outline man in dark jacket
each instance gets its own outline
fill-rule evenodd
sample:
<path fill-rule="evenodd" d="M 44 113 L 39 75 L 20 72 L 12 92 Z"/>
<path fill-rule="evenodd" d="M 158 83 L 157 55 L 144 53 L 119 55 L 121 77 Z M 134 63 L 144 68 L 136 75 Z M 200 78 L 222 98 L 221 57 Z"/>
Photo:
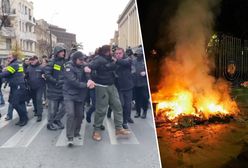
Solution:
<path fill-rule="evenodd" d="M 30 61 L 30 65 L 27 69 L 25 73 L 26 73 L 26 76 L 25 76 L 28 82 L 30 89 L 30 93 L 33 103 L 35 116 L 37 116 L 37 122 L 40 122 L 42 119 L 43 106 L 42 105 L 42 95 L 44 91 L 45 81 L 43 77 L 44 73 L 43 68 L 41 67 L 37 56 L 34 56 L 29 59 Z"/>
<path fill-rule="evenodd" d="M 0 78 L 8 78 L 10 89 L 9 99 L 9 103 L 13 105 L 13 107 L 17 112 L 19 116 L 19 120 L 16 124 L 16 125 L 23 126 L 27 124 L 28 120 L 27 111 L 26 107 L 25 102 L 27 99 L 27 94 L 26 87 L 24 79 L 24 72 L 22 63 L 21 63 L 17 60 L 18 56 L 16 53 L 11 53 L 7 58 L 9 63 L 5 70 L 1 73 L 0 74 Z"/>
<path fill-rule="evenodd" d="M 140 117 L 141 113 L 141 108 L 143 109 L 143 113 L 141 117 L 141 118 L 145 119 L 147 114 L 149 99 L 149 93 L 148 89 L 147 78 L 144 60 L 143 56 L 143 52 L 142 47 L 140 47 L 135 51 L 134 55 L 135 55 L 137 59 L 134 60 L 134 66 L 135 72 L 134 72 L 135 98 L 136 112 L 135 118 L 136 118 Z"/>
<path fill-rule="evenodd" d="M 80 139 L 80 134 L 79 134 L 83 118 L 84 118 L 84 104 L 88 89 L 86 88 L 92 88 L 94 87 L 94 83 L 92 80 L 88 80 L 83 70 L 84 60 L 84 56 L 82 52 L 78 51 L 77 51 L 72 54 L 71 60 L 70 62 L 66 64 L 64 74 L 65 80 L 64 78 L 63 92 L 65 108 L 67 115 L 66 131 L 66 135 L 68 139 L 68 144 L 70 147 L 73 143 L 73 137 L 79 137 Z"/>
<path fill-rule="evenodd" d="M 99 50 L 99 56 L 95 57 L 95 58 L 89 65 L 89 67 L 85 67 L 85 72 L 89 72 L 92 70 L 91 69 L 96 71 L 95 81 L 96 85 L 96 107 L 94 125 L 94 130 L 92 138 L 97 141 L 101 141 L 101 132 L 100 134 L 101 126 L 102 124 L 106 114 L 108 106 L 110 106 L 114 113 L 114 121 L 115 125 L 116 133 L 117 136 L 122 135 L 127 136 L 131 133 L 123 128 L 122 123 L 123 125 L 123 119 L 121 102 L 120 101 L 118 92 L 114 84 L 115 80 L 114 71 L 116 70 L 116 66 L 115 61 L 112 60 L 111 51 L 111 47 L 108 45 L 103 45 Z"/>
<path fill-rule="evenodd" d="M 48 64 L 45 68 L 45 77 L 48 89 L 47 88 L 48 109 L 48 120 L 47 129 L 49 130 L 53 130 L 61 129 L 65 128 L 61 121 L 65 113 L 64 109 L 63 96 L 63 92 L 64 74 L 63 74 L 65 59 L 66 50 L 65 49 L 62 45 L 57 45 L 59 46 L 55 46 L 53 54 L 54 54 L 54 57 Z"/>
<path fill-rule="evenodd" d="M 0 78 L 0 106 L 5 104 L 4 98 L 2 92 L 2 86 L 3 80 L 4 79 Z M 3 69 L 2 65 L 0 65 L 0 73 L 1 73 Z"/>
<path fill-rule="evenodd" d="M 131 115 L 132 97 L 133 81 L 131 72 L 132 60 L 130 57 L 125 57 L 124 53 L 124 49 L 120 48 L 117 48 L 115 52 L 116 64 L 117 66 L 116 73 L 118 77 L 117 78 L 117 88 L 119 92 L 120 100 L 122 104 L 123 110 L 123 127 L 124 129 L 128 129 L 128 122 L 133 124 L 133 120 L 131 119 Z"/>

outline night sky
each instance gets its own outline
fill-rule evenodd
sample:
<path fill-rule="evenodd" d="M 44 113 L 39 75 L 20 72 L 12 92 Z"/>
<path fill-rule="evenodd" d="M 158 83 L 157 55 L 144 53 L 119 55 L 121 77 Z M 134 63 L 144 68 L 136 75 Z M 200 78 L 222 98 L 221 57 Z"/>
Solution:
<path fill-rule="evenodd" d="M 171 44 L 168 43 L 167 48 L 160 49 L 156 44 L 160 36 L 160 30 L 164 25 L 168 24 L 169 20 L 174 14 L 178 4 L 179 0 L 137 0 L 139 14 L 144 46 L 146 52 L 146 56 L 150 54 L 147 52 L 154 48 L 155 48 L 162 52 L 166 52 L 166 50 L 170 50 Z M 220 32 L 237 37 L 244 39 L 248 39 L 248 0 L 222 0 L 221 4 L 219 9 L 215 11 L 216 15 L 215 26 L 214 31 Z"/>

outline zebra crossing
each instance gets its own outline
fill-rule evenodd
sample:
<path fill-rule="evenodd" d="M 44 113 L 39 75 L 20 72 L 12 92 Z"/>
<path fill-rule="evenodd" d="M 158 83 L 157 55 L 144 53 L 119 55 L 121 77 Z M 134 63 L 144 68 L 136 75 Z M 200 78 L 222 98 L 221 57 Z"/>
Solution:
<path fill-rule="evenodd" d="M 0 146 L 0 150 L 4 148 L 26 148 L 30 146 L 38 136 L 42 130 L 47 131 L 46 127 L 47 119 L 47 110 L 44 110 L 43 120 L 40 122 L 36 122 L 36 117 L 31 118 L 26 126 L 22 127 L 18 130 L 4 142 Z M 107 117 L 104 121 L 105 128 L 106 130 L 101 132 L 110 138 L 103 139 L 103 141 L 109 141 L 108 144 L 111 145 L 139 145 L 140 143 L 139 139 L 136 135 L 136 131 L 132 129 L 139 125 L 138 124 L 130 125 L 129 128 L 131 132 L 131 137 L 123 139 L 115 136 L 115 129 L 113 119 L 107 119 Z M 82 124 L 80 133 L 81 135 L 81 139 L 75 137 L 75 143 L 74 141 L 75 146 L 82 146 L 86 145 L 86 139 L 91 139 L 92 128 L 92 124 L 87 123 L 84 119 Z M 13 117 L 12 121 L 4 121 L 5 114 L 0 120 L 0 139 L 1 137 L 1 130 L 6 129 L 10 127 L 20 127 L 14 126 L 13 122 L 15 122 L 18 117 L 17 113 L 13 111 Z M 56 140 L 55 147 L 67 147 L 66 129 L 58 131 L 59 135 Z M 152 121 L 148 120 L 143 120 L 142 122 L 152 128 L 150 129 L 154 129 Z M 86 134 L 87 131 L 91 133 Z M 30 108 L 29 106 L 29 111 L 31 111 Z"/>

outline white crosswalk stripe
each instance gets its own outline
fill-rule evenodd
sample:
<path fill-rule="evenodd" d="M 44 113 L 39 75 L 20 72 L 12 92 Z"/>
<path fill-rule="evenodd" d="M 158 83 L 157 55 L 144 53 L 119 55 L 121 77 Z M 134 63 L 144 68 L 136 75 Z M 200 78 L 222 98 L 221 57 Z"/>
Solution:
<path fill-rule="evenodd" d="M 4 118 L 7 116 L 8 104 L 8 103 L 3 107 L 1 107 L 0 111 L 5 113 L 2 113 L 2 117 L 0 121 L 0 129 L 11 123 L 11 120 L 6 121 Z M 12 121 L 16 119 L 17 117 L 18 119 L 18 115 L 16 111 L 17 110 L 13 110 L 13 112 Z M 32 107 L 27 107 L 28 112 Z"/>
<path fill-rule="evenodd" d="M 112 145 L 128 144 L 139 144 L 139 143 L 135 135 L 132 131 L 130 127 L 129 128 L 130 132 L 131 130 L 131 135 L 127 138 L 124 139 L 116 137 L 115 134 L 115 128 L 114 123 L 112 119 L 106 119 L 105 122 L 107 126 L 107 130 L 109 135 L 110 141 Z"/>
<path fill-rule="evenodd" d="M 36 122 L 36 117 L 34 117 L 30 120 L 26 126 L 22 127 L 13 135 L 0 146 L 0 148 L 9 148 L 28 147 L 34 140 L 45 126 L 47 123 L 47 113 L 43 114 L 43 120 L 40 122 Z M 117 145 L 136 144 L 140 144 L 134 132 L 129 125 L 129 130 L 131 131 L 131 135 L 127 138 L 120 138 L 116 137 L 115 132 L 115 128 L 113 119 L 107 119 L 107 117 L 104 121 L 104 125 L 106 126 L 106 130 L 101 133 L 104 134 L 108 134 L 109 138 L 110 139 L 103 139 L 103 141 L 109 141 L 108 143 L 111 145 Z M 89 129 L 92 129 L 90 124 L 90 127 L 86 127 L 87 124 L 84 120 L 80 130 L 81 138 L 82 139 L 76 138 L 74 140 L 74 144 L 77 146 L 83 146 L 86 141 L 85 142 L 86 137 L 88 139 L 91 139 L 91 137 L 87 137 L 85 136 L 89 134 L 84 133 Z M 56 140 L 56 147 L 66 147 L 67 145 L 66 129 L 63 129 L 59 135 Z M 0 122 L 0 129 L 6 129 L 2 127 L 4 127 L 10 123 L 11 122 L 5 121 L 4 120 Z M 17 118 L 17 114 L 14 114 L 14 118 Z"/>
<path fill-rule="evenodd" d="M 83 122 L 81 127 L 80 134 L 81 135 L 81 139 L 77 138 L 74 138 L 74 145 L 78 146 L 82 146 L 84 143 L 85 132 L 86 126 L 86 122 Z M 67 146 L 67 140 L 66 133 L 66 129 L 63 129 L 57 141 L 56 146 Z"/>
<path fill-rule="evenodd" d="M 42 122 L 36 122 L 36 118 L 35 117 L 30 120 L 27 125 L 23 127 L 14 135 L 6 142 L 0 147 L 0 148 L 4 148 L 21 147 L 28 147 L 39 133 L 41 130 L 46 124 L 47 123 L 45 115 L 44 116 Z"/>
<path fill-rule="evenodd" d="M 2 119 L 0 121 L 0 129 L 4 127 L 10 123 L 12 121 L 9 121 L 11 120 L 7 121 L 3 118 L 5 118 L 5 116 L 2 116 Z M 13 111 L 13 115 L 12 120 L 16 119 L 18 116 L 17 112 L 15 111 Z"/>

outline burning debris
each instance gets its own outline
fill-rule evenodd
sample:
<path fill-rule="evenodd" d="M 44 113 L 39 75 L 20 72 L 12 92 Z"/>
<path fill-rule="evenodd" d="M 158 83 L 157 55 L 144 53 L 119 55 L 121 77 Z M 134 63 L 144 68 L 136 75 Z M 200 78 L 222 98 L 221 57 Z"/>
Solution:
<path fill-rule="evenodd" d="M 214 67 L 214 61 L 207 55 L 206 50 L 207 43 L 211 36 L 214 17 L 213 16 L 212 9 L 218 5 L 219 1 L 213 0 L 184 0 L 179 6 L 175 16 L 172 19 L 169 26 L 170 37 L 170 41 L 175 44 L 174 51 L 167 55 L 162 65 L 162 79 L 158 87 L 158 92 L 152 94 L 152 99 L 156 106 L 156 119 L 158 120 L 169 121 L 179 125 L 184 125 L 181 123 L 186 123 L 189 125 L 213 120 L 213 121 L 221 119 L 226 121 L 236 115 L 239 111 L 236 102 L 230 97 L 230 87 L 228 83 L 221 79 L 216 79 L 211 75 L 211 71 Z"/>

